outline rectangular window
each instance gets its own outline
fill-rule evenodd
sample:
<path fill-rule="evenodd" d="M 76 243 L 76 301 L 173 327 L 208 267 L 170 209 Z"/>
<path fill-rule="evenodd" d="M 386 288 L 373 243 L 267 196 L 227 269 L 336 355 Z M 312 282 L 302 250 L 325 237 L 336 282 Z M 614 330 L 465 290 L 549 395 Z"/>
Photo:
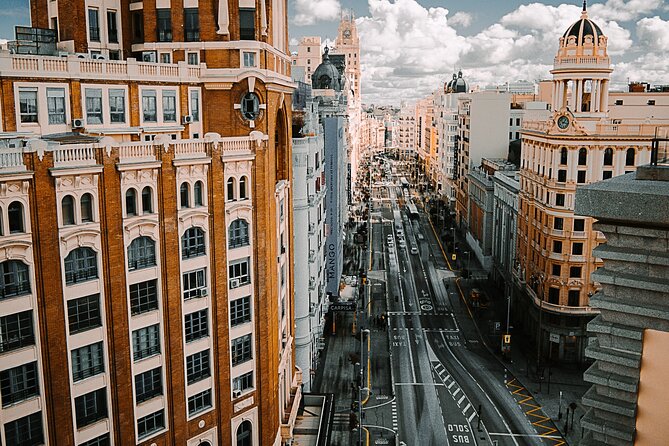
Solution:
<path fill-rule="evenodd" d="M 573 243 L 572 246 L 572 255 L 582 255 L 583 253 L 583 243 L 579 243 Z"/>
<path fill-rule="evenodd" d="M 73 380 L 75 382 L 97 375 L 104 372 L 104 366 L 103 345 L 101 341 L 93 344 L 76 349 L 71 352 L 71 356 Z"/>
<path fill-rule="evenodd" d="M 47 88 L 47 97 L 48 119 L 48 123 L 51 125 L 65 124 L 66 120 L 65 111 L 65 89 L 61 88 Z"/>
<path fill-rule="evenodd" d="M 558 170 L 558 176 L 557 181 L 560 182 L 566 182 L 567 180 L 567 171 L 562 169 L 560 170 Z"/>
<path fill-rule="evenodd" d="M 143 10 L 136 10 L 132 12 L 132 31 L 133 43 L 139 43 L 143 42 L 144 38 L 143 29 Z"/>
<path fill-rule="evenodd" d="M 190 90 L 190 113 L 194 122 L 199 122 L 200 118 L 200 109 L 199 90 Z"/>
<path fill-rule="evenodd" d="M 236 326 L 242 324 L 247 323 L 251 321 L 251 307 L 250 309 L 251 296 L 247 296 L 234 300 L 230 302 L 230 310 L 231 326 Z"/>
<path fill-rule="evenodd" d="M 130 285 L 130 294 L 131 312 L 133 316 L 158 309 L 157 283 L 156 279 L 152 279 L 152 280 Z"/>
<path fill-rule="evenodd" d="M 183 289 L 183 296 L 184 300 L 193 298 L 202 297 L 207 295 L 206 274 L 206 269 L 203 268 L 195 271 L 187 272 L 182 275 Z"/>
<path fill-rule="evenodd" d="M 10 445 L 40 445 L 44 443 L 43 429 L 42 424 L 42 415 L 40 411 L 11 422 L 9 422 L 4 425 L 5 431 L 5 444 Z"/>
<path fill-rule="evenodd" d="M 251 371 L 233 379 L 233 390 L 241 392 L 253 388 L 254 384 L 253 383 L 253 371 Z"/>
<path fill-rule="evenodd" d="M 32 317 L 32 310 L 13 314 L 6 316 L 0 317 L 0 352 L 4 352 L 24 347 L 25 346 L 34 345 L 34 335 Z"/>
<path fill-rule="evenodd" d="M 153 325 L 138 329 L 133 331 L 132 335 L 133 349 L 133 359 L 136 361 L 161 353 L 159 324 Z"/>
<path fill-rule="evenodd" d="M 202 392 L 192 396 L 188 398 L 188 412 L 189 416 L 191 416 L 201 412 L 212 407 L 212 395 L 211 388 Z"/>
<path fill-rule="evenodd" d="M 557 193 L 556 196 L 556 206 L 565 206 L 565 195 L 563 194 Z"/>
<path fill-rule="evenodd" d="M 77 446 L 109 446 L 110 444 L 110 433 L 106 433 L 102 435 L 91 440 L 89 440 L 83 443 L 81 443 Z"/>
<path fill-rule="evenodd" d="M 256 65 L 256 53 L 254 52 L 250 52 L 244 51 L 243 54 L 243 66 L 246 67 L 255 67 Z"/>
<path fill-rule="evenodd" d="M 137 403 L 143 402 L 162 394 L 163 392 L 161 366 L 135 376 L 135 383 L 136 399 Z"/>
<path fill-rule="evenodd" d="M 231 341 L 231 348 L 232 366 L 235 366 L 252 359 L 252 353 L 251 334 L 247 334 Z"/>
<path fill-rule="evenodd" d="M 98 9 L 93 8 L 89 8 L 88 11 L 89 39 L 93 42 L 100 42 L 99 14 Z"/>
<path fill-rule="evenodd" d="M 240 40 L 255 40 L 255 9 L 251 8 L 239 8 L 240 26 Z"/>
<path fill-rule="evenodd" d="M 142 93 L 142 99 L 143 121 L 146 122 L 157 122 L 157 105 L 156 90 L 144 90 Z"/>
<path fill-rule="evenodd" d="M 85 91 L 86 115 L 87 124 L 103 124 L 102 107 L 102 89 L 92 89 L 86 88 Z"/>
<path fill-rule="evenodd" d="M 0 372 L 0 387 L 2 398 L 2 407 L 7 407 L 15 403 L 22 401 L 39 394 L 39 389 L 37 375 L 37 362 L 33 362 L 8 369 Z"/>
<path fill-rule="evenodd" d="M 557 305 L 559 305 L 559 302 L 560 292 L 559 288 L 550 287 L 549 290 L 548 299 L 549 303 Z"/>
<path fill-rule="evenodd" d="M 37 89 L 19 89 L 19 103 L 20 123 L 38 123 L 37 97 L 38 95 Z"/>
<path fill-rule="evenodd" d="M 605 180 L 612 178 L 612 171 L 606 170 L 608 171 L 603 171 L 602 179 Z"/>
<path fill-rule="evenodd" d="M 580 290 L 569 290 L 568 295 L 568 304 L 569 306 L 576 307 L 580 306 Z"/>
<path fill-rule="evenodd" d="M 121 89 L 110 89 L 109 92 L 110 119 L 111 123 L 125 123 L 125 91 Z"/>
<path fill-rule="evenodd" d="M 577 172 L 577 183 L 582 184 L 586 182 L 586 171 L 582 171 L 582 170 Z"/>
<path fill-rule="evenodd" d="M 176 122 L 177 119 L 176 114 L 176 91 L 172 90 L 164 90 L 162 93 L 163 119 L 164 122 Z"/>
<path fill-rule="evenodd" d="M 556 253 L 562 253 L 562 242 L 560 241 L 554 241 L 553 244 L 553 252 Z"/>
<path fill-rule="evenodd" d="M 208 314 L 206 309 L 185 315 L 185 326 L 186 342 L 191 342 L 208 336 Z"/>
<path fill-rule="evenodd" d="M 250 271 L 249 266 L 250 262 L 250 258 L 247 257 L 246 259 L 237 260 L 230 263 L 229 268 L 229 272 L 230 288 L 232 289 L 250 283 Z"/>
<path fill-rule="evenodd" d="M 167 64 L 171 63 L 171 53 L 160 53 L 159 56 L 160 63 L 164 63 Z"/>
<path fill-rule="evenodd" d="M 573 231 L 576 232 L 580 232 L 584 231 L 585 224 L 585 220 L 583 219 L 574 219 L 573 226 Z"/>
<path fill-rule="evenodd" d="M 117 12 L 109 9 L 107 12 L 108 43 L 118 43 Z"/>
<path fill-rule="evenodd" d="M 582 267 L 578 266 L 577 267 L 573 266 L 571 267 L 570 268 L 570 278 L 581 278 L 582 272 Z"/>
<path fill-rule="evenodd" d="M 157 8 L 156 11 L 156 19 L 157 41 L 160 42 L 172 42 L 171 12 L 170 8 Z"/>
<path fill-rule="evenodd" d="M 557 264 L 553 264 L 552 267 L 552 275 L 556 276 L 560 276 L 561 274 L 561 265 Z"/>
<path fill-rule="evenodd" d="M 190 52 L 188 53 L 187 54 L 187 61 L 188 65 L 199 65 L 199 53 L 197 52 Z"/>
<path fill-rule="evenodd" d="M 82 332 L 102 325 L 100 309 L 99 294 L 92 295 L 67 301 L 68 311 L 68 321 L 70 334 Z"/>
<path fill-rule="evenodd" d="M 165 425 L 164 415 L 164 411 L 162 408 L 161 410 L 141 418 L 137 420 L 137 425 L 138 439 L 140 440 L 150 435 L 163 429 Z"/>
<path fill-rule="evenodd" d="M 106 388 L 102 388 L 76 398 L 75 399 L 76 424 L 78 429 L 82 428 L 107 417 L 107 407 Z"/>
<path fill-rule="evenodd" d="M 187 362 L 186 366 L 187 382 L 189 385 L 202 380 L 211 376 L 210 363 L 210 355 L 208 349 L 189 356 L 186 358 Z"/>
<path fill-rule="evenodd" d="M 200 40 L 199 31 L 199 12 L 198 8 L 184 8 L 184 40 L 187 42 L 196 42 Z"/>
<path fill-rule="evenodd" d="M 563 230 L 563 222 L 564 222 L 563 218 L 557 217 L 555 217 L 554 220 L 554 229 L 559 230 Z"/>

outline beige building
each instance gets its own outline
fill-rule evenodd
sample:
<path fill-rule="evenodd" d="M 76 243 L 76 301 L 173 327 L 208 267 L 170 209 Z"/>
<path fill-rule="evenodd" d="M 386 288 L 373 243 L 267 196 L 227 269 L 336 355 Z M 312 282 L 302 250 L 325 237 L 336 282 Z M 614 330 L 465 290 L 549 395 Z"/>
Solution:
<path fill-rule="evenodd" d="M 309 84 L 311 84 L 311 77 L 316 68 L 319 66 L 322 60 L 321 56 L 322 54 L 321 45 L 322 45 L 320 36 L 310 36 L 306 37 L 302 37 L 299 42 L 297 53 L 291 56 L 292 65 L 295 67 L 301 67 L 304 69 L 305 77 L 304 81 Z"/>
<path fill-rule="evenodd" d="M 528 298 L 521 304 L 528 316 L 518 316 L 519 321 L 530 321 L 524 328 L 537 336 L 537 353 L 539 357 L 578 362 L 583 361 L 586 347 L 586 324 L 597 313 L 589 304 L 590 297 L 601 288 L 590 276 L 603 264 L 593 251 L 604 239 L 603 235 L 592 227 L 593 219 L 574 214 L 574 197 L 577 189 L 588 184 L 636 171 L 637 166 L 649 163 L 651 141 L 656 132 L 665 132 L 669 121 L 669 93 L 653 93 L 609 94 L 611 68 L 607 48 L 607 39 L 596 24 L 590 20 L 584 7 L 581 18 L 570 27 L 560 39 L 558 52 L 555 59 L 551 92 L 552 116 L 547 120 L 525 121 L 523 125 L 517 260 L 515 274 L 518 284 L 527 291 Z M 539 91 L 547 89 L 544 82 Z"/>

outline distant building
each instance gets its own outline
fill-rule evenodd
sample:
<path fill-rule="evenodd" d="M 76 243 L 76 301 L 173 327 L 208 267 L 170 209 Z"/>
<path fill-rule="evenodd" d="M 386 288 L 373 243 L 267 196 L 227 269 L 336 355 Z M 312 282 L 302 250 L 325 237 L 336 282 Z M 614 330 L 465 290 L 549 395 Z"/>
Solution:
<path fill-rule="evenodd" d="M 512 272 L 516 262 L 517 231 L 519 208 L 519 196 L 520 186 L 518 169 L 501 170 L 494 173 L 493 182 L 493 217 L 492 278 L 498 285 L 506 290 L 507 297 L 510 293 Z"/>
<path fill-rule="evenodd" d="M 298 67 L 305 71 L 304 82 L 311 84 L 312 82 L 312 75 L 318 65 L 320 65 L 321 61 L 322 48 L 321 37 L 317 36 L 307 36 L 300 39 L 297 52 L 291 56 L 291 62 L 294 68 Z"/>

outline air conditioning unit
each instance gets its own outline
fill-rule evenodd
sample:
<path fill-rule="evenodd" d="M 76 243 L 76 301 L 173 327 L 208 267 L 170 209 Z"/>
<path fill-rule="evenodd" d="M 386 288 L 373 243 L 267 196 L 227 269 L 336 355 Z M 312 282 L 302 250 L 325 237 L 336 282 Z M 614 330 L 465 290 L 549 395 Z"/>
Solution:
<path fill-rule="evenodd" d="M 84 123 L 83 119 L 79 118 L 75 118 L 72 122 L 72 128 L 75 129 L 80 129 L 84 127 Z"/>
<path fill-rule="evenodd" d="M 193 121 L 193 116 L 191 115 L 186 115 L 182 117 L 182 123 L 185 124 L 191 124 Z"/>
<path fill-rule="evenodd" d="M 240 280 L 238 279 L 231 279 L 230 282 L 230 287 L 231 289 L 238 288 L 240 285 Z"/>
<path fill-rule="evenodd" d="M 205 288 L 203 288 L 199 290 L 200 294 L 199 292 L 200 297 L 204 297 L 208 295 L 208 290 Z"/>
<path fill-rule="evenodd" d="M 234 390 L 233 391 L 233 398 L 238 398 L 240 397 L 242 392 L 240 391 L 242 390 L 238 390 L 236 389 Z"/>

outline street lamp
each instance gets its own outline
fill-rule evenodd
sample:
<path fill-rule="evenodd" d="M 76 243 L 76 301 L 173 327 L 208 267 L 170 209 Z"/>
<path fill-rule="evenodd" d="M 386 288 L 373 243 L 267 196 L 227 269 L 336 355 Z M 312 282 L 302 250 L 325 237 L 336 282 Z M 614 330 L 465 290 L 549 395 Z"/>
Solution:
<path fill-rule="evenodd" d="M 539 301 L 539 315 L 537 329 L 537 375 L 539 374 L 541 362 L 542 350 L 543 345 L 542 338 L 543 331 L 542 328 L 543 300 L 543 284 L 545 277 L 544 272 L 534 273 L 532 277 L 533 284 L 537 284 L 540 292 Z M 541 377 L 540 380 L 540 387 L 541 385 Z"/>

